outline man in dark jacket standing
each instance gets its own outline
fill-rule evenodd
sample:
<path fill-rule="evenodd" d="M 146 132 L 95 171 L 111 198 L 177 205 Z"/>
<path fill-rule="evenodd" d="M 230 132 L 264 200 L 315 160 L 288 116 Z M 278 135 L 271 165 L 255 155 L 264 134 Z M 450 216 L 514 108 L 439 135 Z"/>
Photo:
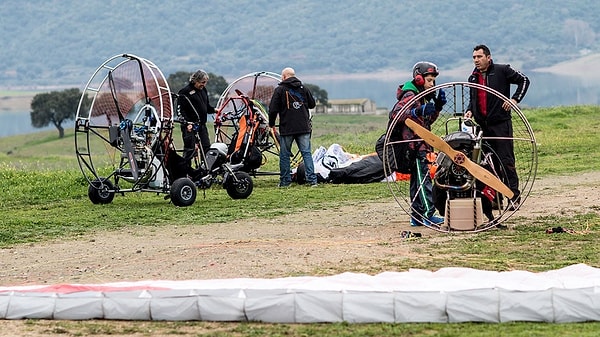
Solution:
<path fill-rule="evenodd" d="M 181 127 L 184 146 L 184 158 L 190 163 L 196 148 L 196 134 L 198 134 L 204 154 L 208 150 L 211 144 L 206 126 L 207 118 L 207 114 L 215 114 L 215 108 L 210 105 L 206 85 L 209 79 L 209 75 L 203 70 L 198 70 L 191 76 L 188 84 L 178 92 L 179 96 L 178 101 L 178 113 L 182 122 Z"/>
<path fill-rule="evenodd" d="M 317 186 L 317 179 L 314 169 L 314 164 L 312 159 L 311 142 L 312 127 L 309 110 L 315 107 L 316 103 L 309 89 L 303 86 L 302 82 L 296 77 L 294 69 L 288 67 L 282 70 L 281 77 L 282 80 L 274 91 L 269 107 L 269 126 L 274 127 L 278 115 L 279 117 L 280 151 L 279 152 L 280 180 L 279 187 L 288 187 L 291 183 L 291 171 L 290 166 L 292 141 L 295 141 L 303 158 L 307 183 L 313 186 Z"/>
<path fill-rule="evenodd" d="M 511 110 L 511 104 L 492 94 L 480 89 L 471 88 L 469 105 L 465 115 L 466 119 L 473 117 L 480 126 L 484 137 L 489 137 L 488 142 L 497 154 L 506 169 L 509 188 L 513 191 L 514 195 L 508 206 L 508 210 L 516 210 L 520 204 L 519 181 L 515 163 L 514 146 L 512 139 L 513 133 Z M 491 57 L 491 53 L 488 47 L 484 45 L 476 45 L 473 50 L 473 60 L 475 68 L 467 82 L 484 85 L 496 90 L 511 100 L 514 105 L 518 104 L 524 98 L 530 83 L 529 78 L 520 72 L 515 70 L 508 64 L 495 64 Z M 517 89 L 511 97 L 510 88 L 511 84 L 517 85 Z"/>

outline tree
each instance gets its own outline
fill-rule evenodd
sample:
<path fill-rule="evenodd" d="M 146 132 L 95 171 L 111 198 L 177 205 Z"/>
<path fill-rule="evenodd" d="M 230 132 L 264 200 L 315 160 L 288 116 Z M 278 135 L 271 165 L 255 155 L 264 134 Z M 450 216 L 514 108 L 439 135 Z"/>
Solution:
<path fill-rule="evenodd" d="M 212 73 L 208 73 L 210 79 L 207 84 L 207 88 L 209 95 L 211 105 L 216 107 L 217 102 L 221 95 L 227 88 L 228 84 L 224 77 L 216 75 Z"/>
<path fill-rule="evenodd" d="M 224 77 L 216 75 L 212 73 L 208 73 L 209 80 L 206 86 L 207 92 L 208 90 L 210 104 L 215 107 L 221 95 L 225 90 L 227 88 L 228 84 Z M 193 72 L 179 71 L 175 73 L 168 76 L 167 81 L 172 92 L 177 92 L 189 83 L 189 80 Z"/>
<path fill-rule="evenodd" d="M 32 126 L 36 128 L 41 128 L 52 124 L 59 130 L 59 138 L 64 138 L 64 133 L 63 122 L 70 120 L 74 120 L 77 110 L 81 94 L 80 90 L 76 88 L 72 88 L 61 91 L 53 91 L 49 93 L 43 93 L 35 95 L 31 103 L 31 110 L 30 114 Z"/>
<path fill-rule="evenodd" d="M 169 75 L 167 79 L 167 82 L 169 86 L 171 92 L 173 92 L 177 93 L 178 91 L 189 83 L 190 75 L 191 77 L 192 73 L 183 71 L 179 71 L 177 72 Z"/>
<path fill-rule="evenodd" d="M 318 86 L 313 84 L 305 83 L 304 85 L 310 90 L 317 103 L 326 106 L 328 105 L 328 94 L 326 90 L 322 89 Z"/>

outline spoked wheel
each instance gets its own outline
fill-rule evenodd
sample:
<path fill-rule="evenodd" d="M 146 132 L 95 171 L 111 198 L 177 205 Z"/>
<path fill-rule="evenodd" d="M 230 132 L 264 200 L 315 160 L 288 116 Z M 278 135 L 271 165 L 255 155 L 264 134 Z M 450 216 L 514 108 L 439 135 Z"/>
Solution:
<path fill-rule="evenodd" d="M 421 224 L 435 230 L 445 232 L 461 231 L 466 232 L 477 232 L 492 228 L 507 220 L 517 211 L 518 207 L 509 207 L 508 199 L 504 194 L 511 194 L 510 190 L 506 192 L 508 183 L 507 170 L 489 144 L 495 142 L 510 144 L 514 147 L 516 173 L 518 177 L 521 206 L 531 192 L 537 169 L 537 147 L 533 131 L 526 118 L 519 108 L 497 91 L 481 85 L 464 82 L 450 82 L 433 87 L 415 96 L 405 105 L 406 109 L 425 96 L 440 89 L 445 90 L 448 101 L 437 119 L 431 126 L 431 132 L 425 130 L 424 135 L 419 134 L 421 139 L 435 148 L 430 161 L 429 181 L 417 186 L 413 186 L 413 196 L 427 188 L 427 182 L 433 191 L 433 203 L 437 214 L 444 216 L 444 223 L 434 223 L 426 220 L 427 215 L 416 212 Z M 485 91 L 510 104 L 513 132 L 513 138 L 478 138 L 478 125 L 466 126 L 464 115 L 469 103 L 470 90 L 474 88 Z M 396 140 L 392 130 L 401 124 L 398 118 L 392 120 L 385 136 L 383 158 L 385 175 L 395 177 L 387 182 L 395 199 L 404 212 L 410 216 L 415 216 L 412 206 L 410 187 L 410 175 L 393 172 L 397 166 L 394 153 L 401 141 Z M 446 200 L 453 200 L 453 206 L 460 205 L 462 214 L 473 220 L 471 226 L 453 226 L 447 212 L 460 208 L 449 209 Z M 481 156 L 472 156 L 475 140 L 481 140 Z M 455 164 L 458 152 L 467 162 Z M 403 108 L 396 116 L 405 113 Z M 443 151 L 452 152 L 452 157 Z M 489 209 L 491 204 L 492 213 Z"/>
<path fill-rule="evenodd" d="M 115 196 L 114 187 L 112 183 L 108 179 L 104 178 L 98 178 L 91 182 L 88 188 L 88 196 L 93 204 L 108 204 L 112 202 Z"/>
<path fill-rule="evenodd" d="M 195 202 L 197 194 L 197 189 L 195 185 L 191 179 L 184 177 L 185 178 L 180 178 L 174 181 L 170 189 L 170 196 L 172 201 L 175 206 L 184 207 L 191 206 Z"/>
<path fill-rule="evenodd" d="M 251 194 L 253 190 L 253 181 L 251 177 L 248 173 L 241 171 L 237 171 L 233 175 L 229 175 L 224 183 L 224 187 L 225 187 L 228 194 L 232 199 L 244 199 L 248 198 Z"/>

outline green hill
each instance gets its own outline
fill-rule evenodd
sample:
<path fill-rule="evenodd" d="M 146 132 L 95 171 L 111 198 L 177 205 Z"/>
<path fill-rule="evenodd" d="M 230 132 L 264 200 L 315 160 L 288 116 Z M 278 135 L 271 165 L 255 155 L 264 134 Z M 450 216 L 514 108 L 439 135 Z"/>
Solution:
<path fill-rule="evenodd" d="M 412 2 L 393 0 L 365 1 L 273 1 L 209 0 L 201 1 L 183 0 L 175 2 L 154 0 L 140 1 L 29 1 L 7 0 L 0 3 L 2 18 L 0 25 L 0 87 L 62 85 L 83 86 L 95 68 L 108 58 L 116 54 L 131 53 L 150 59 L 167 75 L 180 70 L 189 71 L 201 67 L 230 79 L 258 70 L 277 71 L 290 64 L 305 74 L 367 73 L 397 69 L 405 70 L 420 59 L 430 59 L 447 69 L 469 62 L 472 48 L 477 43 L 488 43 L 495 55 L 520 66 L 523 70 L 550 65 L 586 54 L 600 51 L 600 40 L 594 38 L 600 30 L 600 22 L 596 17 L 600 10 L 600 2 L 589 0 L 560 1 L 556 0 L 446 1 L 425 0 Z"/>

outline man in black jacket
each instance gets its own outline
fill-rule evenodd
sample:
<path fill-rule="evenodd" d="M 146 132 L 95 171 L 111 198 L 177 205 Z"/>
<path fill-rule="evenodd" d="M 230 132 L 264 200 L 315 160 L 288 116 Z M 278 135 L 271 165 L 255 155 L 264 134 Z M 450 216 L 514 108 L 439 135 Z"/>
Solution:
<path fill-rule="evenodd" d="M 279 187 L 288 187 L 291 183 L 291 174 L 290 163 L 292 142 L 295 141 L 303 158 L 305 168 L 306 182 L 312 186 L 317 186 L 317 179 L 314 169 L 314 165 L 312 157 L 311 142 L 312 125 L 309 110 L 315 107 L 316 103 L 309 89 L 305 87 L 299 79 L 295 77 L 295 70 L 289 67 L 284 69 L 281 74 L 282 80 L 274 91 L 269 107 L 269 126 L 274 127 L 278 115 L 279 117 L 280 151 L 279 155 L 280 161 L 280 180 Z"/>
<path fill-rule="evenodd" d="M 198 70 L 191 76 L 188 84 L 178 92 L 179 96 L 178 101 L 178 113 L 182 122 L 181 126 L 184 146 L 184 157 L 189 164 L 196 148 L 196 134 L 198 134 L 204 154 L 208 150 L 211 144 L 206 126 L 207 118 L 207 114 L 215 114 L 215 108 L 210 105 L 206 85 L 209 79 L 209 75 L 203 70 Z"/>
<path fill-rule="evenodd" d="M 514 145 L 512 140 L 513 134 L 511 107 L 511 103 L 483 90 L 471 88 L 469 105 L 465 114 L 466 119 L 473 117 L 480 126 L 484 137 L 501 138 L 506 139 L 489 139 L 488 142 L 497 154 L 506 169 L 508 181 L 508 187 L 513 191 L 514 195 L 509 205 L 509 210 L 514 210 L 519 207 L 520 201 L 519 181 L 515 165 Z M 511 100 L 514 105 L 518 104 L 524 98 L 530 83 L 529 78 L 520 72 L 515 70 L 508 64 L 495 64 L 492 59 L 490 49 L 485 45 L 476 45 L 473 50 L 473 60 L 475 68 L 467 82 L 484 85 L 496 90 Z M 517 89 L 511 97 L 510 88 L 511 84 L 517 85 Z"/>

